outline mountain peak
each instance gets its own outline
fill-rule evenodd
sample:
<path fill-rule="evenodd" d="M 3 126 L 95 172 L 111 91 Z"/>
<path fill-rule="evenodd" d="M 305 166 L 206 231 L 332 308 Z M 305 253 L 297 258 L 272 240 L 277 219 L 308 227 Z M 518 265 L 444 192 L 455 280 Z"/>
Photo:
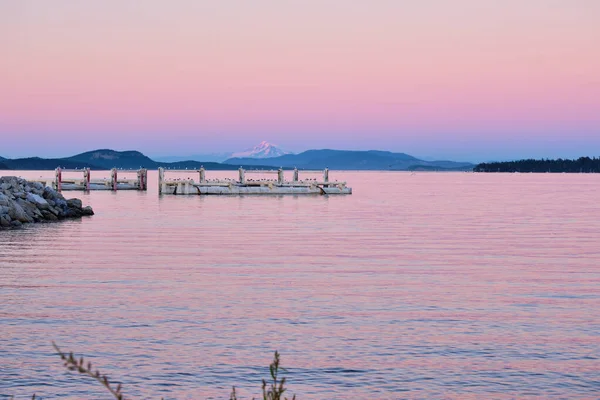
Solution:
<path fill-rule="evenodd" d="M 248 149 L 242 152 L 235 153 L 230 156 L 233 158 L 269 158 L 282 156 L 290 153 L 283 150 L 277 146 L 266 141 L 261 141 L 259 144 L 250 149 Z"/>

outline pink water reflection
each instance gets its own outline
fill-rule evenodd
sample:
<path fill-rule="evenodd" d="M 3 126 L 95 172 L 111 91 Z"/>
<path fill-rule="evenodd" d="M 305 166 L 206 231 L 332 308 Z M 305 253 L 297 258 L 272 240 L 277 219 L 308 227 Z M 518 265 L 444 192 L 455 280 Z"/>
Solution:
<path fill-rule="evenodd" d="M 89 399 L 99 396 L 95 386 L 64 373 L 48 343 L 54 339 L 65 348 L 91 356 L 108 374 L 123 378 L 127 393 L 169 398 L 227 398 L 229 385 L 236 385 L 243 396 L 257 395 L 273 350 L 278 349 L 289 372 L 290 391 L 305 399 L 383 398 L 436 398 L 593 397 L 599 388 L 600 326 L 600 205 L 596 200 L 600 177 L 594 175 L 426 173 L 336 173 L 355 188 L 352 197 L 157 197 L 155 175 L 148 193 L 120 192 L 73 193 L 94 207 L 96 216 L 80 221 L 38 226 L 3 234 L 0 244 L 0 312 L 2 360 L 7 369 L 0 371 L 0 393 L 23 395 L 33 391 L 51 397 L 60 393 Z"/>

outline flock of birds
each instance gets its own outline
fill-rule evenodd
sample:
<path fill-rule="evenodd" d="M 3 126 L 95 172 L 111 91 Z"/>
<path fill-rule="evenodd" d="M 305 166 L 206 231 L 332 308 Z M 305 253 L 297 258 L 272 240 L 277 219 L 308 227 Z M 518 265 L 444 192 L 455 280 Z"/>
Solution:
<path fill-rule="evenodd" d="M 206 182 L 211 182 L 218 183 L 222 182 L 235 183 L 239 183 L 238 179 L 228 178 L 221 179 L 207 179 Z M 270 182 L 275 183 L 278 181 L 273 179 L 264 178 L 262 179 L 246 179 L 246 182 L 256 182 L 260 183 L 263 182 L 268 183 Z M 187 182 L 195 180 L 189 176 L 184 178 L 177 178 L 169 179 L 169 181 L 174 182 Z M 299 183 L 306 182 L 315 182 L 319 181 L 315 178 L 308 178 L 298 181 Z"/>

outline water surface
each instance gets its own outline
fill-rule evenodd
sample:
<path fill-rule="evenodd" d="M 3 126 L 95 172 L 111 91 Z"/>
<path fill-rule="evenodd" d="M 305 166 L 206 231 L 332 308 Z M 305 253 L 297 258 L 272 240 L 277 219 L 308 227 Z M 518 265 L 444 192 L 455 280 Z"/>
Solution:
<path fill-rule="evenodd" d="M 331 172 L 332 177 L 348 180 L 355 192 L 352 196 L 264 197 L 158 197 L 155 172 L 151 172 L 149 192 L 66 192 L 68 197 L 81 197 L 97 214 L 84 220 L 32 226 L 0 234 L 0 396 L 25 398 L 34 392 L 47 398 L 108 398 L 97 384 L 65 371 L 50 345 L 53 340 L 65 349 L 86 356 L 104 372 L 123 382 L 126 394 L 136 398 L 226 399 L 233 384 L 242 398 L 258 396 L 274 350 L 280 350 L 291 392 L 303 399 L 500 398 L 599 398 L 600 386 L 600 176 L 591 174 L 508 174 Z M 35 178 L 41 173 L 27 172 L 20 175 Z"/>

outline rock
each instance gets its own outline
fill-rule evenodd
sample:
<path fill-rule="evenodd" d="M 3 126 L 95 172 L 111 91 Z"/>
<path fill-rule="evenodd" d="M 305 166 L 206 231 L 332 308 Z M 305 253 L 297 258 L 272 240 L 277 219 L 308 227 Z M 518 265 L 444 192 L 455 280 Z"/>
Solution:
<path fill-rule="evenodd" d="M 22 223 L 21 222 L 17 220 L 13 220 L 12 222 L 11 220 L 11 226 L 13 227 L 17 227 L 17 228 L 22 226 Z"/>
<path fill-rule="evenodd" d="M 82 208 L 82 214 L 86 216 L 89 216 L 94 215 L 94 212 L 91 206 L 87 206 Z"/>
<path fill-rule="evenodd" d="M 58 219 L 58 217 L 54 214 L 51 212 L 47 210 L 43 210 L 42 212 L 43 218 L 49 221 L 57 221 Z"/>
<path fill-rule="evenodd" d="M 74 208 L 81 209 L 82 207 L 82 202 L 81 200 L 76 198 L 72 198 L 67 200 L 67 204 L 69 208 Z"/>
<path fill-rule="evenodd" d="M 9 197 L 4 194 L 0 193 L 0 206 L 6 206 L 8 205 L 10 200 Z"/>
<path fill-rule="evenodd" d="M 58 198 L 55 199 L 56 206 L 55 204 L 55 208 L 59 210 L 60 213 L 66 213 L 68 209 L 68 207 L 67 203 L 64 199 Z"/>
<path fill-rule="evenodd" d="M 65 216 L 67 218 L 78 218 L 82 216 L 83 216 L 82 210 L 81 209 L 73 208 L 69 208 Z"/>
<path fill-rule="evenodd" d="M 9 216 L 7 215 L 3 215 L 1 216 L 0 217 L 0 227 L 5 228 L 9 228 L 11 225 L 11 220 Z"/>
<path fill-rule="evenodd" d="M 16 220 L 22 222 L 33 222 L 33 218 L 31 218 L 17 202 L 12 202 L 12 203 L 9 207 L 9 215 L 13 221 Z"/>
<path fill-rule="evenodd" d="M 22 208 L 29 217 L 33 219 L 39 218 L 43 217 L 39 209 L 33 204 L 21 199 L 17 199 L 17 204 L 22 207 Z"/>
<path fill-rule="evenodd" d="M 53 199 L 56 197 L 55 194 L 56 193 L 53 189 L 49 187 L 45 187 L 44 190 L 42 197 L 47 200 L 49 199 Z"/>
<path fill-rule="evenodd" d="M 44 198 L 39 196 L 39 195 L 31 193 L 27 193 L 26 200 L 30 202 L 35 204 L 38 208 L 42 210 L 44 209 L 48 209 L 49 205 L 49 204 Z"/>

